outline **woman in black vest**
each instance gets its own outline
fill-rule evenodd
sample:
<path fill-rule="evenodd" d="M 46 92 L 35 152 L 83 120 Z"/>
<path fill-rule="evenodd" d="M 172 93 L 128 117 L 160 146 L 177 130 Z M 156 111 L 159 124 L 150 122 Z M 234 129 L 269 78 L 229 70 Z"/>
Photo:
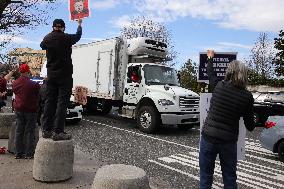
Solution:
<path fill-rule="evenodd" d="M 245 126 L 250 132 L 255 128 L 253 116 L 253 106 L 254 100 L 252 94 L 246 89 L 247 83 L 247 69 L 245 65 L 239 61 L 232 61 L 227 69 L 224 81 L 217 81 L 217 77 L 213 70 L 213 63 L 214 51 L 207 51 L 208 61 L 207 69 L 211 88 L 213 92 L 210 105 L 209 111 L 202 130 L 202 135 L 200 145 L 199 161 L 200 169 L 200 189 L 210 189 L 212 185 L 216 158 L 217 154 L 219 154 L 224 186 L 225 189 L 234 189 L 238 187 L 236 182 L 237 178 L 236 172 L 237 166 L 237 143 L 239 131 L 239 121 L 240 117 L 243 117 Z"/>

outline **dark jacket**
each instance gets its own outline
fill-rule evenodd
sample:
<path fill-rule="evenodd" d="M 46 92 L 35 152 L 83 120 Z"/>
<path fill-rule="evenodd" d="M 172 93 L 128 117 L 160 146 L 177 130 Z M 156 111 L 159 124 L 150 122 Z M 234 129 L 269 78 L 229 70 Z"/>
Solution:
<path fill-rule="evenodd" d="M 44 38 L 40 45 L 42 49 L 47 51 L 47 75 L 49 79 L 52 79 L 63 80 L 67 78 L 71 78 L 73 73 L 73 68 L 71 56 L 72 52 L 72 46 L 80 40 L 82 33 L 82 28 L 80 25 L 77 29 L 77 30 L 76 34 L 66 34 L 60 31 L 54 31 L 50 33 L 46 36 Z"/>
<path fill-rule="evenodd" d="M 7 91 L 7 82 L 5 78 L 4 77 L 0 77 L 0 93 L 2 93 L 6 91 Z M 5 100 L 7 99 L 7 98 L 6 94 L 5 96 L 4 96 L 0 99 Z"/>
<path fill-rule="evenodd" d="M 38 109 L 38 98 L 40 86 L 38 83 L 31 81 L 28 77 L 24 76 L 21 76 L 21 77 L 14 81 L 12 85 L 13 91 L 15 94 L 15 98 L 14 105 L 15 111 L 20 112 L 36 113 Z"/>
<path fill-rule="evenodd" d="M 237 142 L 238 138 L 239 130 L 239 121 L 240 117 L 243 117 L 245 126 L 251 132 L 255 127 L 254 121 L 253 106 L 254 100 L 252 95 L 249 91 L 242 89 L 237 88 L 228 81 L 220 81 L 215 88 L 212 95 L 209 111 L 203 127 L 202 135 L 211 143 L 232 143 Z M 213 67 L 212 62 L 207 65 Z M 208 73 L 209 76 L 215 73 Z M 210 71 L 214 70 L 209 68 L 208 70 Z"/>

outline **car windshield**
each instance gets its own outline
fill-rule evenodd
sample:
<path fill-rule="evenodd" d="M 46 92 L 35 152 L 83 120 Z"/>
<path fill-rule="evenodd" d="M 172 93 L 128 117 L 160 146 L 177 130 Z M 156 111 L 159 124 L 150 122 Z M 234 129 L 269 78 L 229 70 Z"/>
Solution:
<path fill-rule="evenodd" d="M 167 84 L 171 86 L 177 86 L 179 85 L 176 71 L 173 68 L 161 66 L 151 65 L 146 65 L 144 68 L 145 78 L 146 84 L 149 85 L 165 85 Z"/>

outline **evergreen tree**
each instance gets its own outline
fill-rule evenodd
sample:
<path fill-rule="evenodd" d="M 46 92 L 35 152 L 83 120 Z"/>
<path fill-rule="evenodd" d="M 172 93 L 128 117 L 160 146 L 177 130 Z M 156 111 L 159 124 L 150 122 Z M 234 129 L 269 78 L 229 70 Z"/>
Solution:
<path fill-rule="evenodd" d="M 276 59 L 275 57 L 273 64 L 274 63 L 276 67 L 275 71 L 278 76 L 284 76 L 284 32 L 282 29 L 279 34 L 279 38 L 275 38 L 275 42 L 274 43 L 275 47 L 278 51 L 276 55 Z"/>

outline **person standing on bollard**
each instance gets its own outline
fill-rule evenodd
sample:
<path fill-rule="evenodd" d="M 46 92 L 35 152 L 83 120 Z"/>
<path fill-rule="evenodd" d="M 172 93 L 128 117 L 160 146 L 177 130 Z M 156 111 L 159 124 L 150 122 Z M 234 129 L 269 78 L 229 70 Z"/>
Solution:
<path fill-rule="evenodd" d="M 200 189 L 211 189 L 212 185 L 216 158 L 218 153 L 219 154 L 224 186 L 225 189 L 237 189 L 237 182 L 236 184 L 237 177 L 236 173 L 237 167 L 237 144 L 239 129 L 239 123 L 240 117 L 243 117 L 245 126 L 251 132 L 255 127 L 253 113 L 253 106 L 254 100 L 252 94 L 246 89 L 247 83 L 247 69 L 245 65 L 239 61 L 235 60 L 230 63 L 227 69 L 224 81 L 218 81 L 213 69 L 213 63 L 214 51 L 209 50 L 207 53 L 208 59 L 207 71 L 208 73 L 210 83 L 210 87 L 213 93 L 211 99 L 209 111 L 202 130 L 201 136 L 199 157 L 200 175 Z"/>
<path fill-rule="evenodd" d="M 38 97 L 40 86 L 38 83 L 31 81 L 28 76 L 30 72 L 30 67 L 26 64 L 22 64 L 19 68 L 20 74 L 21 72 L 21 77 L 14 81 L 12 85 L 13 92 L 15 93 L 15 100 L 14 105 L 17 122 L 15 132 L 15 159 L 19 159 L 24 157 L 28 159 L 32 159 L 35 151 L 35 133 L 37 116 L 38 104 Z"/>
<path fill-rule="evenodd" d="M 71 139 L 71 135 L 64 132 L 64 128 L 67 108 L 71 96 L 73 84 L 73 80 L 72 76 L 73 72 L 73 68 L 71 56 L 72 52 L 72 45 L 76 44 L 80 39 L 82 34 L 81 19 L 78 20 L 78 26 L 76 34 L 68 34 L 64 33 L 65 29 L 65 22 L 61 19 L 55 19 L 53 23 L 53 31 L 46 36 L 44 38 L 40 45 L 42 49 L 47 51 L 47 78 L 46 82 L 47 98 L 45 104 L 43 115 L 43 138 L 51 138 L 56 141 L 59 140 L 67 140 Z"/>

